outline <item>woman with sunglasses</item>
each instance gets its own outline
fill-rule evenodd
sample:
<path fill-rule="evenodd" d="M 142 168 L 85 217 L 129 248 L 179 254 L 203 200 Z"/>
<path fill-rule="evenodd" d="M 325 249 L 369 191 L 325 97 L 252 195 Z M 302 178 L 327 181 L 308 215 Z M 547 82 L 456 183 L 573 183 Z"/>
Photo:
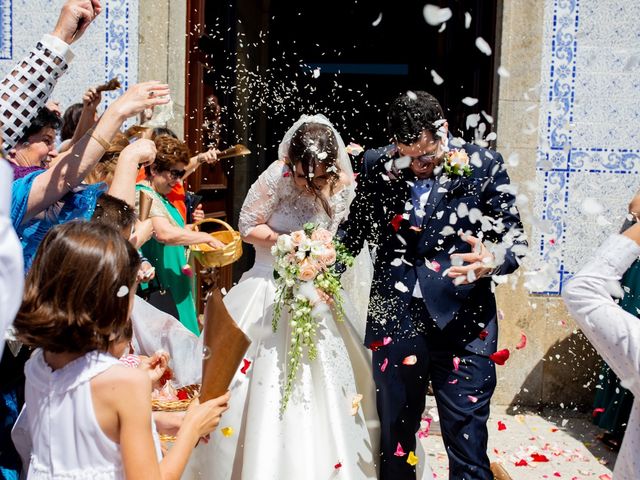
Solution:
<path fill-rule="evenodd" d="M 154 164 L 146 168 L 146 178 L 136 185 L 136 210 L 140 212 L 140 193 L 143 192 L 153 200 L 149 216 L 153 225 L 154 237 L 142 246 L 142 252 L 155 268 L 157 279 L 163 289 L 170 292 L 179 314 L 179 319 L 183 325 L 195 334 L 199 335 L 197 316 L 193 294 L 191 277 L 183 272 L 183 267 L 187 265 L 187 252 L 184 246 L 205 243 L 214 248 L 221 248 L 223 244 L 206 233 L 193 230 L 193 225 L 186 225 L 182 215 L 169 201 L 166 196 L 184 176 L 189 160 L 189 151 L 185 143 L 168 135 L 161 135 L 154 139 L 157 152 Z"/>

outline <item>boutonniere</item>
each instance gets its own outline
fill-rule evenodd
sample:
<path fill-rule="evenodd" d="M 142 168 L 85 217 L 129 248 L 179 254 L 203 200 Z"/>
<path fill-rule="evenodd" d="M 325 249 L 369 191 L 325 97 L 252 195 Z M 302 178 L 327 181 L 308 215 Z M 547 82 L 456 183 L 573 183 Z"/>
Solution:
<path fill-rule="evenodd" d="M 459 177 L 464 176 L 468 177 L 472 175 L 469 156 L 467 154 L 464 150 L 452 149 L 445 153 L 443 163 L 443 170 L 446 175 L 450 177 Z"/>

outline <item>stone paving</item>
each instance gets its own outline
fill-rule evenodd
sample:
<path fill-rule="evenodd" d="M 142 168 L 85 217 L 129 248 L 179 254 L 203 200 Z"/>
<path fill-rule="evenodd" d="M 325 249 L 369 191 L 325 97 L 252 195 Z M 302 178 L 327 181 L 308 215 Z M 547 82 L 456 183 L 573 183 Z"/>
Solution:
<path fill-rule="evenodd" d="M 545 479 L 592 480 L 611 480 L 616 454 L 603 445 L 596 437 L 604 431 L 590 423 L 589 414 L 571 410 L 549 409 L 538 412 L 532 411 L 515 411 L 503 406 L 493 406 L 489 422 L 489 461 L 500 463 L 513 480 Z M 436 479 L 448 479 L 448 461 L 439 431 L 439 424 L 435 418 L 432 423 L 428 437 L 422 440 Z M 427 411 L 434 412 L 435 403 L 432 397 L 428 397 Z"/>

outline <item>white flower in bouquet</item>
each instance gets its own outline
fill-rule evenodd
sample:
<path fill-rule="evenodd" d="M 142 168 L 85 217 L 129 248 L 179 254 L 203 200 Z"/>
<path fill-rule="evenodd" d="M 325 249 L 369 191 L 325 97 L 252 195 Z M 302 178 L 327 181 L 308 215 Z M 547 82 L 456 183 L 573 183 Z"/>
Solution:
<path fill-rule="evenodd" d="M 291 236 L 286 234 L 283 234 L 278 237 L 277 243 L 277 247 L 279 251 L 283 253 L 287 253 L 294 249 L 294 242 Z"/>
<path fill-rule="evenodd" d="M 299 251 L 308 252 L 311 250 L 312 244 L 312 240 L 307 237 L 305 237 L 298 246 Z"/>

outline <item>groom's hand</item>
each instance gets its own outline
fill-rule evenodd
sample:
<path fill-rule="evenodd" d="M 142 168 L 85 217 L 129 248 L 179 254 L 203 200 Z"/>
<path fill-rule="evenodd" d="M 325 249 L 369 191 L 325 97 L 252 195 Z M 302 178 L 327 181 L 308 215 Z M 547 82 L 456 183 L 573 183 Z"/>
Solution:
<path fill-rule="evenodd" d="M 450 256 L 452 265 L 447 272 L 447 276 L 453 279 L 454 283 L 458 285 L 470 284 L 492 272 L 494 268 L 495 257 L 486 247 L 480 239 L 469 235 L 461 234 L 462 238 L 472 247 L 472 252 L 464 254 L 453 254 Z"/>

